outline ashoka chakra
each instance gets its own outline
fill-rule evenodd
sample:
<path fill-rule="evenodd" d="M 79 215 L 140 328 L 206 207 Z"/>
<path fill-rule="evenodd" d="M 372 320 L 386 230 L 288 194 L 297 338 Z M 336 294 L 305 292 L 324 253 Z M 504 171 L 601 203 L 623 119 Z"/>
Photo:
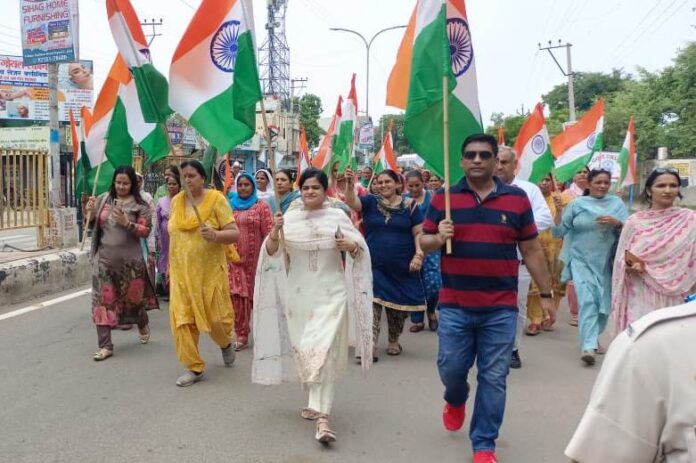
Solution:
<path fill-rule="evenodd" d="M 450 46 L 450 51 L 453 71 L 456 77 L 463 75 L 469 68 L 474 58 L 472 43 L 469 28 L 467 22 L 460 18 L 450 18 L 447 22 L 448 35 Z"/>
<path fill-rule="evenodd" d="M 213 64 L 222 71 L 230 73 L 234 72 L 235 63 L 238 50 L 238 41 L 240 29 L 240 22 L 236 20 L 231 20 L 222 24 L 218 31 L 213 36 L 210 46 L 210 53 Z"/>
<path fill-rule="evenodd" d="M 531 147 L 534 153 L 538 155 L 542 154 L 546 149 L 546 142 L 542 136 L 541 135 L 537 135 L 533 138 L 532 142 Z"/>

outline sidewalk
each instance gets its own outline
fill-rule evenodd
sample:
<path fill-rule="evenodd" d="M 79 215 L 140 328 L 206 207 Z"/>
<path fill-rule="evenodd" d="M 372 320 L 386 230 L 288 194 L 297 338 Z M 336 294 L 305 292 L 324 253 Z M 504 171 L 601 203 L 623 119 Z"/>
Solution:
<path fill-rule="evenodd" d="M 88 240 L 82 252 L 79 247 L 57 250 L 53 249 L 31 252 L 12 251 L 8 252 L 0 252 L 0 298 L 3 307 L 82 286 L 89 283 L 91 276 L 89 261 L 89 252 L 90 244 Z"/>

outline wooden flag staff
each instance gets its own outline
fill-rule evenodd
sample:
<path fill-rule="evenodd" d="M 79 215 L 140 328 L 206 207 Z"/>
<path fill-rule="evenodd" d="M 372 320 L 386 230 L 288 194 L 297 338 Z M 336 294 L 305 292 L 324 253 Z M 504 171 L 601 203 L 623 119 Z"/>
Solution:
<path fill-rule="evenodd" d="M 443 148 L 444 158 L 444 176 L 445 186 L 444 190 L 445 200 L 445 219 L 451 222 L 451 209 L 450 186 L 450 171 L 449 148 L 449 111 L 448 76 L 444 75 L 443 78 L 443 110 L 444 144 Z M 452 240 L 448 239 L 446 243 L 446 254 L 448 255 L 452 253 Z"/>
<path fill-rule="evenodd" d="M 98 165 L 93 185 L 91 198 L 95 198 L 94 204 L 94 208 L 98 207 L 97 206 L 95 197 L 99 178 L 102 165 L 104 163 L 105 149 L 101 154 L 100 161 Z M 85 224 L 85 228 L 80 246 L 80 251 L 83 250 L 87 235 L 89 230 L 93 212 L 99 212 L 95 210 L 90 210 L 87 215 Z M 86 186 L 86 183 L 83 187 L 83 191 Z"/>

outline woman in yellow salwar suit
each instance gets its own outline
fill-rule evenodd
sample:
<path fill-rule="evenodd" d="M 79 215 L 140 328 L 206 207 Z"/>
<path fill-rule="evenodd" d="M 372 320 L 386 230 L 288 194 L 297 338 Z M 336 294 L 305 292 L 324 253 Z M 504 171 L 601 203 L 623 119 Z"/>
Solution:
<path fill-rule="evenodd" d="M 186 367 L 188 371 L 177 379 L 176 385 L 183 387 L 189 386 L 203 379 L 205 370 L 205 363 L 199 353 L 198 346 L 199 332 L 206 332 L 221 349 L 224 364 L 229 367 L 233 364 L 235 356 L 232 341 L 234 314 L 229 292 L 227 253 L 230 245 L 237 240 L 239 233 L 227 200 L 219 191 L 205 189 L 206 175 L 202 164 L 197 161 L 186 161 L 181 164 L 181 172 L 188 194 L 182 191 L 171 200 L 171 213 L 168 228 L 170 236 L 170 257 L 169 264 L 170 286 L 170 323 L 178 358 Z"/>

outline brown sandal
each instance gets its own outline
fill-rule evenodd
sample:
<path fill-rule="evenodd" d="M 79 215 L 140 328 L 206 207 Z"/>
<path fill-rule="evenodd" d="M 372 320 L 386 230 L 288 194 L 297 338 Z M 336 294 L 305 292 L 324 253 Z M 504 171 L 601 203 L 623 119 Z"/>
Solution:
<path fill-rule="evenodd" d="M 330 429 L 328 419 L 325 415 L 324 417 L 318 418 L 317 421 L 316 431 L 315 438 L 319 443 L 326 444 L 331 443 L 336 441 L 336 435 L 334 431 Z"/>
<path fill-rule="evenodd" d="M 308 408 L 303 408 L 301 414 L 302 419 L 313 421 L 325 416 L 325 415 L 315 410 Z"/>
<path fill-rule="evenodd" d="M 148 325 L 145 329 L 145 333 L 139 331 L 139 340 L 141 344 L 146 344 L 149 342 L 151 333 L 149 326 Z"/>
<path fill-rule="evenodd" d="M 425 323 L 417 323 L 419 324 L 415 324 L 409 328 L 409 331 L 412 333 L 417 333 L 424 330 L 425 325 L 423 324 Z"/>

